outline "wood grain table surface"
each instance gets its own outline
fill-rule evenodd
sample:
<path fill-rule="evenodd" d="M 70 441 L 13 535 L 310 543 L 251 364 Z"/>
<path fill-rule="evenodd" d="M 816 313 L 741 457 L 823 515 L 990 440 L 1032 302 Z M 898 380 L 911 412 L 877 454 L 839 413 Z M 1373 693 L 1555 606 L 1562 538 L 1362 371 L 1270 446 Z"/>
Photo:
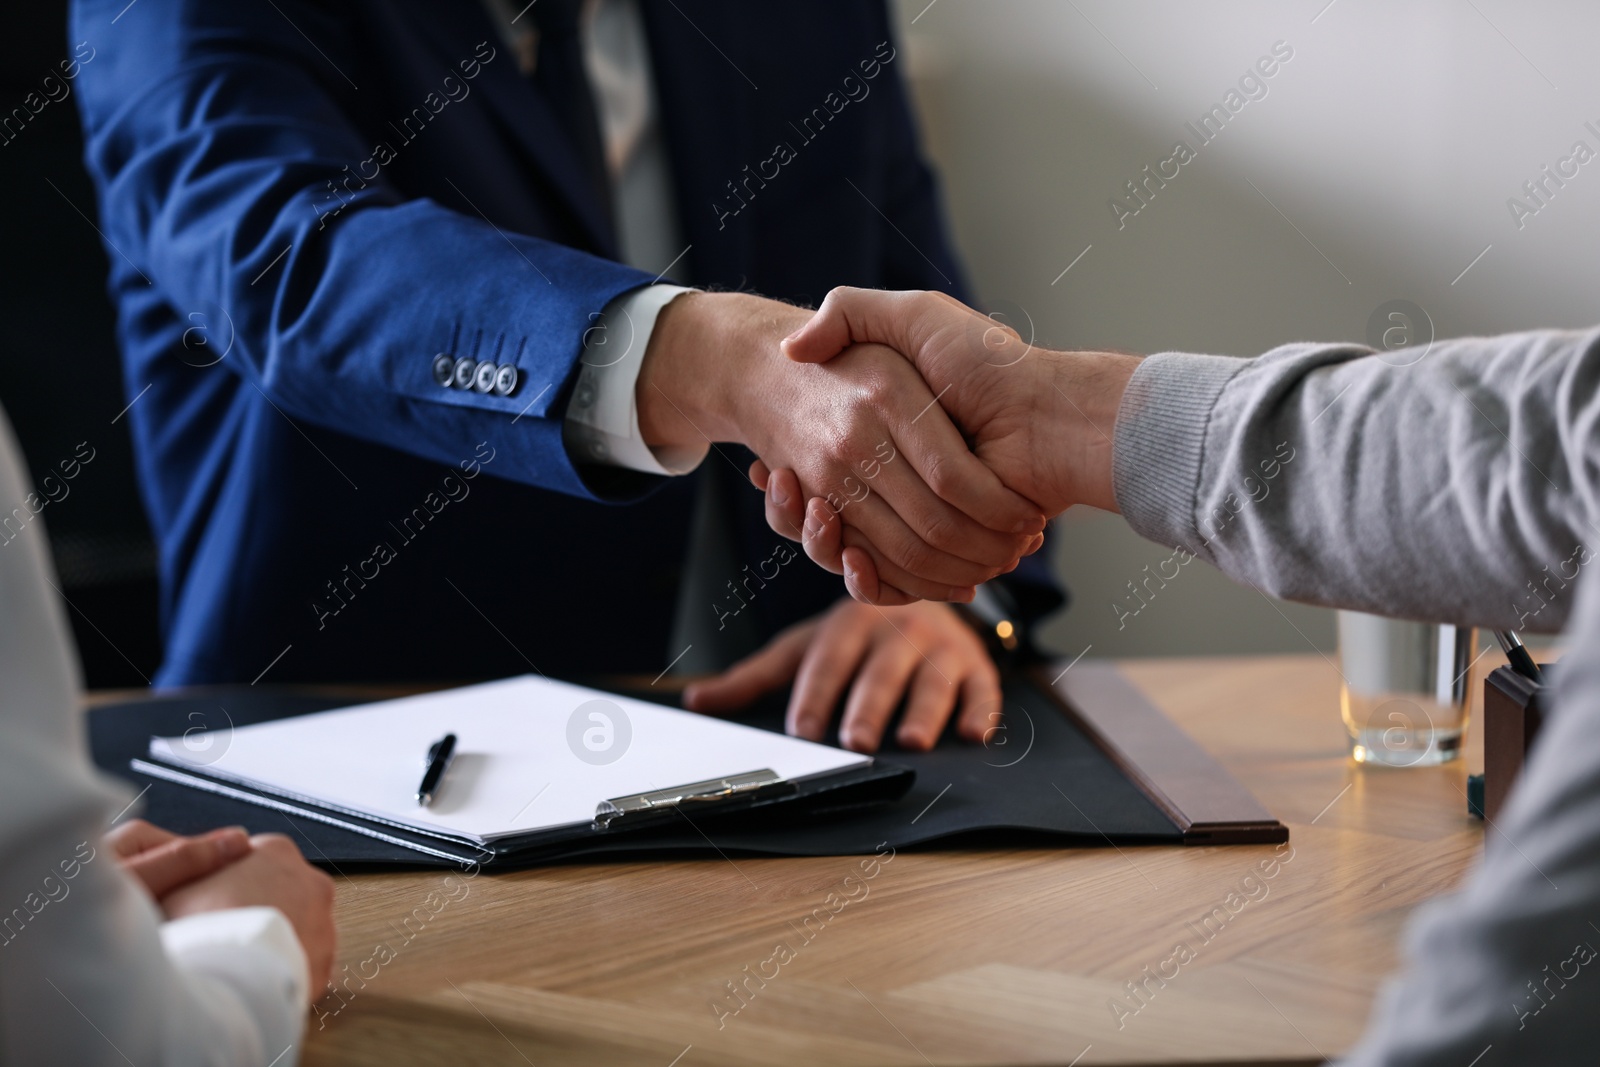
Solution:
<path fill-rule="evenodd" d="M 397 873 L 336 875 L 342 992 L 315 1005 L 301 1062 L 311 1065 L 637 1065 L 651 1067 L 751 1064 L 1315 1064 L 1356 1042 L 1381 979 L 1396 964 L 1399 933 L 1413 907 L 1459 883 L 1483 843 L 1484 826 L 1466 815 L 1465 775 L 1482 764 L 1475 715 L 1465 761 L 1436 768 L 1360 768 L 1349 761 L 1338 711 L 1338 675 L 1328 658 L 1307 656 L 1124 661 L 1125 675 L 1241 780 L 1292 833 L 1288 846 L 1047 848 L 906 852 L 876 861 L 850 857 L 573 864 L 503 874 Z M 1475 671 L 1474 690 L 1496 659 L 1488 655 Z"/>

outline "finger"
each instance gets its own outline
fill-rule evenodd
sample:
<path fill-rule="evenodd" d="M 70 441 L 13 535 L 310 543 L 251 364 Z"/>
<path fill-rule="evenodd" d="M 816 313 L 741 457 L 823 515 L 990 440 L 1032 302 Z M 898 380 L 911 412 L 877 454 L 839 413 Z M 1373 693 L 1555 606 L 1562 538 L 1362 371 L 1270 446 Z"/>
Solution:
<path fill-rule="evenodd" d="M 682 695 L 685 708 L 702 713 L 717 714 L 745 707 L 759 696 L 788 684 L 794 677 L 806 648 L 817 628 L 818 623 L 808 622 L 786 629 L 763 648 L 716 677 L 691 684 Z"/>
<path fill-rule="evenodd" d="M 847 590 L 853 599 L 860 603 L 880 607 L 900 606 L 918 602 L 923 598 L 911 595 L 878 579 L 876 566 L 869 552 L 859 547 L 852 546 L 844 550 L 845 582 Z"/>
<path fill-rule="evenodd" d="M 803 548 L 809 558 L 830 573 L 843 573 L 842 555 L 843 549 L 843 523 L 841 517 L 821 498 L 812 498 L 806 508 L 801 540 Z"/>
<path fill-rule="evenodd" d="M 786 717 L 786 733 L 815 741 L 822 740 L 844 689 L 867 653 L 870 642 L 872 621 L 864 609 L 846 610 L 834 609 L 824 618 L 803 658 L 797 674 Z"/>
<path fill-rule="evenodd" d="M 965 741 L 972 743 L 983 743 L 990 732 L 1002 723 L 1003 693 L 998 670 L 985 654 L 982 669 L 974 670 L 963 679 L 961 686 L 961 710 L 957 726 L 958 735 Z"/>
<path fill-rule="evenodd" d="M 946 585 L 911 572 L 893 561 L 863 532 L 847 524 L 842 532 L 846 548 L 860 548 L 869 555 L 876 572 L 876 577 L 882 585 L 892 587 L 913 599 L 953 602 L 967 602 L 972 598 L 975 584 Z M 870 601 L 886 607 L 891 601 L 880 598 Z"/>
<path fill-rule="evenodd" d="M 765 492 L 770 471 L 766 464 L 758 458 L 752 462 L 747 475 L 753 487 Z"/>
<path fill-rule="evenodd" d="M 874 752 L 879 748 L 887 724 L 906 693 L 907 685 L 922 659 L 922 653 L 910 640 L 891 630 L 884 639 L 873 647 L 851 688 L 840 727 L 840 742 L 843 747 L 856 752 Z"/>
<path fill-rule="evenodd" d="M 1037 505 L 1006 487 L 996 473 L 974 455 L 952 421 L 941 412 L 911 411 L 907 408 L 898 412 L 904 430 L 896 433 L 894 443 L 932 493 L 977 523 L 995 531 L 1026 537 L 1043 530 L 1047 517 Z M 925 390 L 908 390 L 904 401 L 907 405 Z"/>
<path fill-rule="evenodd" d="M 878 605 L 883 593 L 874 563 L 869 553 L 860 547 L 852 546 L 843 550 L 842 558 L 846 587 L 853 599 L 868 605 Z"/>
<path fill-rule="evenodd" d="M 847 503 L 840 511 L 846 525 L 859 531 L 876 551 L 876 555 L 918 579 L 925 585 L 964 586 L 982 583 L 997 575 L 1002 567 L 1018 556 L 1011 554 L 995 564 L 976 563 L 932 546 L 906 522 L 894 504 L 886 497 L 870 490 Z M 906 486 L 907 491 L 933 498 L 926 487 L 914 488 Z M 892 479 L 886 474 L 877 481 L 893 486 Z M 914 480 L 915 476 L 903 468 L 904 476 Z M 1027 543 L 1024 539 L 1017 544 L 1017 552 Z M 920 594 L 932 599 L 940 598 L 935 594 Z M 903 586 L 909 593 L 920 591 Z"/>
<path fill-rule="evenodd" d="M 793 361 L 814 363 L 827 361 L 853 343 L 872 342 L 884 344 L 909 354 L 914 348 L 906 328 L 912 317 L 909 313 L 917 298 L 926 294 L 914 292 L 898 293 L 839 286 L 829 292 L 816 312 L 803 327 L 782 341 L 779 348 Z"/>
<path fill-rule="evenodd" d="M 1003 568 L 1022 556 L 1035 535 L 1031 533 L 1000 533 L 969 516 L 936 495 L 911 463 L 891 462 L 881 466 L 872 484 L 912 532 L 930 547 L 955 558 L 993 569 Z M 989 468 L 974 459 L 978 467 L 987 473 Z M 964 442 L 960 442 L 961 451 L 970 458 Z M 922 421 L 931 421 L 935 416 L 929 412 Z"/>
<path fill-rule="evenodd" d="M 1006 568 L 999 572 L 1007 575 L 1022 565 L 1022 561 L 1045 547 L 1045 534 L 1034 534 L 1034 541 L 1030 541 L 1026 552 L 1022 553 L 1022 557 Z"/>
<path fill-rule="evenodd" d="M 175 888 L 211 874 L 248 853 L 251 847 L 249 838 L 241 827 L 229 827 L 195 837 L 178 837 L 128 858 L 122 865 L 144 884 L 154 898 L 159 899 Z"/>
<path fill-rule="evenodd" d="M 896 734 L 898 744 L 915 751 L 927 751 L 935 746 L 956 706 L 961 690 L 956 682 L 962 675 L 958 657 L 946 654 L 932 656 L 932 661 L 920 664 L 913 680 L 907 706 Z"/>
<path fill-rule="evenodd" d="M 118 858 L 125 858 L 173 840 L 177 835 L 140 819 L 135 818 L 122 822 L 106 834 L 105 841 Z"/>
<path fill-rule="evenodd" d="M 766 519 L 770 528 L 791 540 L 803 540 L 802 531 L 805 519 L 805 498 L 801 490 L 798 478 L 791 469 L 783 468 L 770 471 L 764 486 Z"/>
<path fill-rule="evenodd" d="M 891 582 L 880 583 L 873 545 L 858 531 L 847 530 L 840 515 L 821 498 L 812 498 L 807 505 L 801 543 L 809 558 L 831 573 L 845 573 L 843 557 L 846 540 L 858 547 L 857 558 L 858 579 L 854 589 L 847 579 L 847 588 L 857 601 L 885 606 L 898 606 L 922 599 L 967 602 L 976 594 L 973 586 L 947 586 L 924 582 L 886 561 L 883 566 L 893 573 L 896 581 L 910 588 L 903 589 Z"/>
<path fill-rule="evenodd" d="M 845 528 L 840 515 L 820 498 L 814 498 L 808 503 L 802 544 L 809 558 L 831 573 L 845 573 L 844 556 Z M 846 587 L 852 597 L 860 602 L 888 606 L 897 606 L 923 599 L 922 595 L 914 596 L 886 583 L 880 585 L 876 568 L 868 549 L 856 548 L 857 566 L 862 575 L 857 588 L 853 588 L 847 575 Z M 963 600 L 963 589 L 942 589 L 933 585 L 930 599 Z M 864 539 L 858 532 L 852 531 L 848 534 L 852 542 L 859 543 Z M 914 584 L 915 580 L 897 570 L 897 574 Z"/>

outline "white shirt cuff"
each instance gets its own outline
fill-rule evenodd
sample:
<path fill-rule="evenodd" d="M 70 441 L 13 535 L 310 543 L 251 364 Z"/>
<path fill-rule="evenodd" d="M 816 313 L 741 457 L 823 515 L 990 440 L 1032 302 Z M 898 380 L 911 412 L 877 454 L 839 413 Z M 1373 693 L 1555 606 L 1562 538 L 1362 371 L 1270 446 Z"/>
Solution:
<path fill-rule="evenodd" d="M 203 1000 L 232 994 L 258 1027 L 261 1044 L 269 1060 L 301 1042 L 310 998 L 308 961 L 288 918 L 277 908 L 261 906 L 230 909 L 189 916 L 162 924 L 161 941 L 173 964 Z M 297 1053 L 283 1057 L 282 1064 L 292 1064 L 299 1058 Z"/>
<path fill-rule="evenodd" d="M 620 467 L 660 475 L 683 475 L 695 470 L 709 452 L 709 442 L 688 447 L 653 447 L 645 443 L 640 430 L 635 391 L 644 356 L 659 313 L 675 297 L 691 290 L 675 285 L 655 284 L 622 295 L 609 302 L 595 326 L 586 332 L 580 372 L 566 414 L 563 433 L 569 450 L 577 461 Z"/>

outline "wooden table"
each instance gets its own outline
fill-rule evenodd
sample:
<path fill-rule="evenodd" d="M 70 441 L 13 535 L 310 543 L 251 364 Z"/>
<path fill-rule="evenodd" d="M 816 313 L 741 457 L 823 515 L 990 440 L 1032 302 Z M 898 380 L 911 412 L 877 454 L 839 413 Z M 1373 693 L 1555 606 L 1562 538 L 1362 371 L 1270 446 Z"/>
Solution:
<path fill-rule="evenodd" d="M 1341 1053 L 1358 1038 L 1381 977 L 1395 965 L 1399 931 L 1413 906 L 1456 885 L 1482 844 L 1482 825 L 1466 816 L 1465 772 L 1480 765 L 1475 739 L 1464 765 L 1398 770 L 1356 767 L 1347 759 L 1332 664 L 1318 656 L 1130 661 L 1125 673 L 1291 827 L 1291 846 L 1043 849 L 901 853 L 880 868 L 866 896 L 840 889 L 859 858 L 751 859 L 562 866 L 500 875 L 389 874 L 336 877 L 345 996 L 318 1004 L 302 1062 L 309 1064 L 621 1064 L 668 1067 L 714 1064 L 1302 1064 Z M 795 927 L 834 891 L 859 896 L 804 942 Z M 1236 891 L 1235 910 L 1197 933 L 1199 923 Z M 1276 855 L 1284 861 L 1265 879 L 1258 865 Z M 1144 978 L 1144 968 L 1172 976 L 1164 985 Z M 779 941 L 796 948 L 791 959 L 773 956 Z M 1127 989 L 1138 980 L 1147 992 L 1139 1001 Z M 1181 941 L 1194 958 L 1173 957 Z"/>

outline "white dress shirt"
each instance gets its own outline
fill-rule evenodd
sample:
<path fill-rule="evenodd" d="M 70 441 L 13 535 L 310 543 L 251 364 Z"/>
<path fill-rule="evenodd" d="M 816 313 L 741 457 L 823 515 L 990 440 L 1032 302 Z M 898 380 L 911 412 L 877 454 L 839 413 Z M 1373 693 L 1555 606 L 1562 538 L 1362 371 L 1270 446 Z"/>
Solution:
<path fill-rule="evenodd" d="M 621 261 L 669 279 L 680 278 L 684 251 L 669 166 L 660 126 L 647 38 L 637 0 L 586 0 L 580 15 L 580 34 L 586 71 L 600 122 Z M 660 310 L 685 289 L 677 285 L 655 283 L 613 299 L 587 334 L 580 371 L 566 416 L 564 436 L 573 455 L 586 461 L 665 475 L 681 475 L 693 471 L 709 452 L 709 443 L 685 448 L 652 448 L 643 442 L 634 393 L 643 357 Z M 525 75 L 532 73 L 537 53 L 536 29 L 514 0 L 485 0 L 486 6 Z"/>
<path fill-rule="evenodd" d="M 276 909 L 260 907 L 216 912 L 164 923 L 154 902 L 119 866 L 101 838 L 112 818 L 132 805 L 133 791 L 96 773 L 86 758 L 77 660 L 58 595 L 41 517 L 0 538 L 0 778 L 0 1065 L 89 1065 L 292 1064 L 297 1061 L 309 995 L 306 958 L 286 918 Z M 32 514 L 36 505 L 8 420 L 0 411 L 0 515 Z"/>

